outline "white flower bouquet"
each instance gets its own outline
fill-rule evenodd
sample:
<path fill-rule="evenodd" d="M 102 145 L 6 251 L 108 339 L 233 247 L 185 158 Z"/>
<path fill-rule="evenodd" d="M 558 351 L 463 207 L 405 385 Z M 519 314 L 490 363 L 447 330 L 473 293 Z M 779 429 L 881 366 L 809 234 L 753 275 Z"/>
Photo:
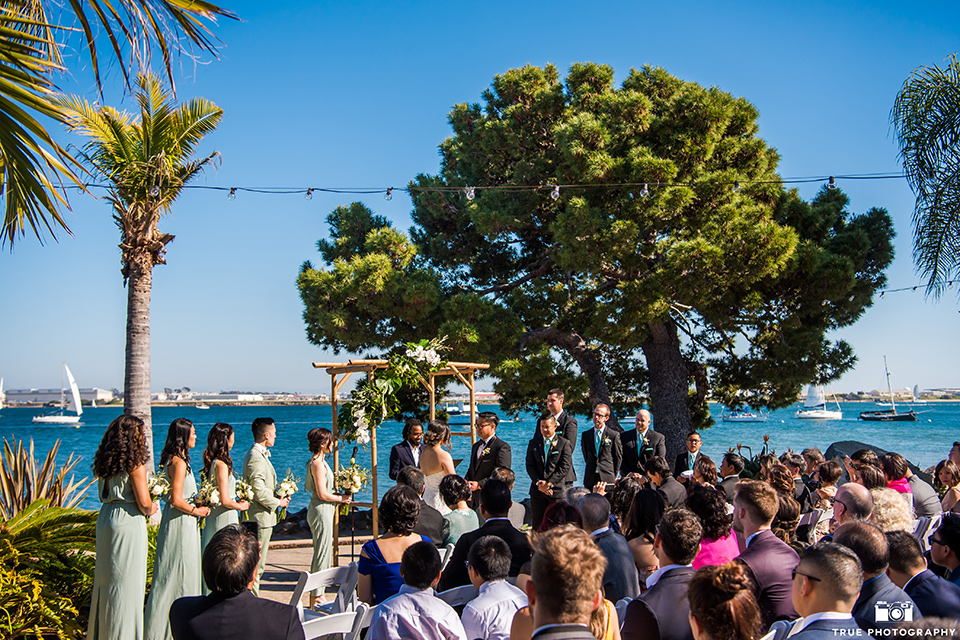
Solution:
<path fill-rule="evenodd" d="M 249 484 L 241 478 L 237 477 L 235 481 L 235 499 L 239 502 L 251 502 L 253 498 L 253 491 Z M 241 520 L 248 520 L 248 515 L 246 511 L 241 513 Z"/>
<path fill-rule="evenodd" d="M 334 485 L 337 491 L 343 494 L 353 495 L 359 492 L 370 483 L 372 476 L 369 470 L 351 461 L 350 466 L 342 466 L 334 473 Z M 349 510 L 349 506 L 345 504 L 341 506 L 341 513 L 345 515 Z"/>
<path fill-rule="evenodd" d="M 287 498 L 291 498 L 298 490 L 299 478 L 294 477 L 292 471 L 288 469 L 284 480 L 279 483 L 276 493 L 277 497 L 282 499 Z M 286 508 L 281 508 L 280 513 L 280 520 L 284 519 L 286 514 Z"/>
<path fill-rule="evenodd" d="M 168 495 L 171 487 L 168 479 L 162 468 L 159 469 L 157 474 L 151 476 L 148 481 L 148 490 L 152 500 L 157 503 L 162 498 Z"/>

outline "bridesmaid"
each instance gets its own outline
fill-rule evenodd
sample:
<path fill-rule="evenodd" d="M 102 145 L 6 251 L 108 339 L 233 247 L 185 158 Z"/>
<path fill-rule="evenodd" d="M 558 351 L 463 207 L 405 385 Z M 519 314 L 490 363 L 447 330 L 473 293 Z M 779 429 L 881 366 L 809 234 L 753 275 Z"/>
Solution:
<path fill-rule="evenodd" d="M 146 579 L 147 551 L 147 529 L 145 516 L 152 516 L 160 508 L 151 500 L 148 489 L 146 464 L 149 458 L 142 419 L 125 415 L 117 418 L 108 426 L 94 458 L 93 471 L 98 480 L 98 493 L 102 504 L 96 524 L 96 561 L 87 638 L 91 640 L 140 640 L 143 636 L 143 595 Z"/>
<path fill-rule="evenodd" d="M 325 458 L 332 452 L 334 444 L 331 431 L 325 428 L 313 428 L 308 434 L 309 450 L 313 455 L 307 465 L 308 471 L 305 486 L 311 497 L 307 513 L 307 519 L 313 536 L 313 557 L 311 565 L 311 573 L 330 568 L 332 559 L 332 538 L 334 522 L 335 504 L 348 504 L 352 497 L 333 493 L 334 478 L 332 470 Z"/>
<path fill-rule="evenodd" d="M 249 501 L 236 501 L 235 485 L 236 479 L 233 473 L 233 465 L 230 453 L 235 443 L 235 435 L 232 426 L 218 421 L 210 430 L 206 449 L 203 454 L 203 464 L 207 477 L 215 481 L 220 497 L 220 505 L 213 508 L 209 517 L 206 518 L 201 538 L 201 554 L 215 533 L 227 525 L 239 523 L 239 512 L 249 509 Z M 205 583 L 202 587 L 204 595 L 210 593 Z"/>
<path fill-rule="evenodd" d="M 168 640 L 172 638 L 169 621 L 170 606 L 178 598 L 185 596 L 197 596 L 201 594 L 201 570 L 200 535 L 196 518 L 210 516 L 209 507 L 197 507 L 186 500 L 197 494 L 196 482 L 189 464 L 189 450 L 196 445 L 196 434 L 192 422 L 180 417 L 171 423 L 160 459 L 160 467 L 165 468 L 171 487 L 163 512 L 157 540 L 152 587 L 147 601 L 145 619 L 145 640 Z"/>

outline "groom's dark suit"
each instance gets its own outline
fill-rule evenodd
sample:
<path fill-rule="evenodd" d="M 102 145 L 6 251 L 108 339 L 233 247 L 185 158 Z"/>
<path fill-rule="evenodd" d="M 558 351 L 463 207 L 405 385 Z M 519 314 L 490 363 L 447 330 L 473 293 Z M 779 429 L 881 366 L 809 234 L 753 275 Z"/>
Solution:
<path fill-rule="evenodd" d="M 592 491 L 596 483 L 600 481 L 611 483 L 615 481 L 621 465 L 622 457 L 622 446 L 619 433 L 607 426 L 603 431 L 598 453 L 596 438 L 596 429 L 592 428 L 584 432 L 581 437 L 581 446 L 585 462 L 584 486 Z"/>
<path fill-rule="evenodd" d="M 482 485 L 485 480 L 491 477 L 497 467 L 511 468 L 512 454 L 509 444 L 493 435 L 486 445 L 483 440 L 478 440 L 471 448 L 469 467 L 465 476 L 465 480 L 477 482 Z M 473 494 L 473 505 L 475 509 L 479 504 L 479 490 Z"/>
<path fill-rule="evenodd" d="M 526 470 L 531 482 L 530 488 L 532 523 L 534 531 L 538 528 L 547 507 L 554 502 L 563 499 L 566 489 L 572 486 L 574 478 L 572 458 L 573 452 L 572 443 L 560 436 L 558 432 L 555 436 L 555 443 L 551 448 L 548 460 L 544 461 L 544 442 L 543 437 L 530 439 L 526 454 Z M 548 496 L 537 488 L 537 483 L 541 479 L 552 485 L 554 495 Z"/>

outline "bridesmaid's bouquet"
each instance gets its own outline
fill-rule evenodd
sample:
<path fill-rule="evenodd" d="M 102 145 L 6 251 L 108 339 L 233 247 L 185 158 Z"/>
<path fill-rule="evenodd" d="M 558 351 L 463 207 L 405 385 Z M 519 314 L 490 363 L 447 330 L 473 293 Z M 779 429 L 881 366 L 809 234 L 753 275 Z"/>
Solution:
<path fill-rule="evenodd" d="M 198 507 L 208 507 L 212 508 L 221 505 L 221 500 L 218 486 L 213 478 L 209 478 L 205 473 L 201 472 L 201 481 L 198 493 L 194 496 L 193 501 L 194 505 Z M 206 519 L 202 517 L 198 520 L 200 528 L 203 528 Z"/>
<path fill-rule="evenodd" d="M 351 495 L 358 493 L 370 482 L 372 477 L 370 471 L 351 461 L 351 465 L 339 468 L 334 475 L 334 484 L 336 489 L 339 493 Z M 349 512 L 349 505 L 343 504 L 340 509 L 342 516 Z"/>
<path fill-rule="evenodd" d="M 165 473 L 163 473 L 161 467 L 160 473 L 151 476 L 148 480 L 148 490 L 152 500 L 158 503 L 160 499 L 168 495 L 170 490 L 170 484 Z"/>
<path fill-rule="evenodd" d="M 276 493 L 277 497 L 282 498 L 290 498 L 297 492 L 300 479 L 293 476 L 292 471 L 288 469 L 285 479 L 279 483 Z M 280 511 L 280 520 L 284 519 L 286 515 L 286 508 L 282 508 Z"/>
<path fill-rule="evenodd" d="M 251 502 L 253 498 L 253 492 L 251 487 L 246 481 L 239 477 L 235 481 L 235 499 L 239 502 Z M 249 517 L 247 512 L 243 511 L 240 516 L 242 520 L 246 521 Z"/>

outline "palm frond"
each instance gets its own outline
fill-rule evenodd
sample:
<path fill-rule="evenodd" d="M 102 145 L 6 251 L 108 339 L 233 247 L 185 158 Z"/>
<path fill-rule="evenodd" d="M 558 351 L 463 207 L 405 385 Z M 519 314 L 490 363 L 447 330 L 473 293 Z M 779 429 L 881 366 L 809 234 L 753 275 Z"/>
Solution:
<path fill-rule="evenodd" d="M 71 453 L 64 464 L 58 468 L 56 462 L 60 442 L 58 439 L 48 452 L 43 464 L 39 466 L 34 455 L 34 445 L 31 438 L 29 448 L 24 447 L 23 441 L 16 441 L 14 448 L 4 437 L 3 442 L 3 454 L 0 458 L 0 519 L 7 521 L 39 500 L 45 500 L 55 507 L 73 508 L 81 501 L 92 480 L 75 481 L 74 477 L 66 478 L 80 460 Z"/>

